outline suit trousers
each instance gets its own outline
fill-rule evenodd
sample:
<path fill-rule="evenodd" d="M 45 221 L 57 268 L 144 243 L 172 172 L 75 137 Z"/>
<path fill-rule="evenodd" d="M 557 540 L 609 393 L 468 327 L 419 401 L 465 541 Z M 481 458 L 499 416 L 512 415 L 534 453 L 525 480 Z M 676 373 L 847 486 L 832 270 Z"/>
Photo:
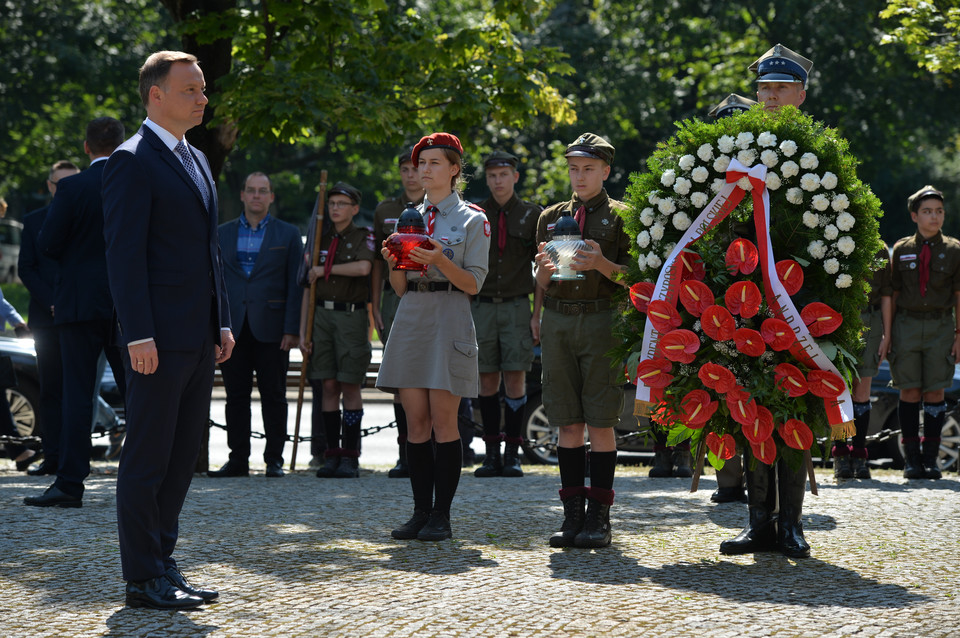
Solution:
<path fill-rule="evenodd" d="M 172 556 L 177 541 L 179 515 L 191 482 L 201 446 L 202 435 L 207 428 L 214 371 L 214 350 L 212 340 L 207 339 L 200 349 L 191 351 L 158 350 L 158 370 L 149 376 L 134 372 L 126 352 L 124 357 L 127 383 L 127 433 L 119 464 L 116 493 L 119 541 L 123 579 L 138 582 L 158 577 L 177 564 Z"/>
<path fill-rule="evenodd" d="M 230 460 L 242 465 L 247 465 L 251 450 L 251 399 L 253 379 L 255 373 L 261 405 L 261 411 L 266 441 L 263 457 L 265 463 L 284 464 L 282 456 L 287 434 L 288 406 L 286 396 L 286 378 L 289 365 L 289 352 L 280 349 L 280 342 L 265 342 L 255 339 L 245 319 L 230 359 L 220 365 L 226 393 L 227 442 L 230 449 Z"/>
<path fill-rule="evenodd" d="M 101 353 L 106 353 L 113 369 L 122 369 L 118 349 L 111 345 L 112 323 L 109 319 L 94 320 L 66 323 L 58 326 L 63 370 L 62 419 L 56 484 L 62 491 L 81 498 L 84 490 L 83 482 L 90 470 L 91 438 L 91 427 L 94 411 L 95 395 L 99 380 L 99 365 Z"/>
<path fill-rule="evenodd" d="M 48 462 L 54 466 L 58 465 L 62 417 L 62 400 L 63 370 L 58 330 L 55 325 L 47 326 L 31 326 L 37 358 L 39 385 L 39 400 L 38 413 L 44 454 Z"/>

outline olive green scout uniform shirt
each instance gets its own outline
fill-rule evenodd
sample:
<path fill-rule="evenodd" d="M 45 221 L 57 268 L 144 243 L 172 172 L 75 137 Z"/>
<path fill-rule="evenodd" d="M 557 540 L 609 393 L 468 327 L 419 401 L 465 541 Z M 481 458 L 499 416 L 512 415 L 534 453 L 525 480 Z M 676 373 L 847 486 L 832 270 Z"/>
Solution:
<path fill-rule="evenodd" d="M 897 309 L 918 312 L 942 311 L 953 308 L 955 304 L 955 292 L 960 290 L 960 242 L 953 238 L 939 233 L 928 241 L 918 234 L 899 240 L 895 245 L 893 251 L 891 282 L 891 291 L 899 293 L 896 303 Z M 919 262 L 921 248 L 924 242 L 929 243 L 931 250 L 930 273 L 925 297 L 920 295 L 919 278 Z"/>
<path fill-rule="evenodd" d="M 491 226 L 489 269 L 483 288 L 478 292 L 481 296 L 505 298 L 528 295 L 534 291 L 535 282 L 532 272 L 532 263 L 537 252 L 536 231 L 541 209 L 538 205 L 520 199 L 515 195 L 502 207 L 491 197 L 480 204 Z M 502 208 L 506 212 L 507 235 L 506 244 L 501 256 L 498 246 L 499 229 L 499 213 Z"/>

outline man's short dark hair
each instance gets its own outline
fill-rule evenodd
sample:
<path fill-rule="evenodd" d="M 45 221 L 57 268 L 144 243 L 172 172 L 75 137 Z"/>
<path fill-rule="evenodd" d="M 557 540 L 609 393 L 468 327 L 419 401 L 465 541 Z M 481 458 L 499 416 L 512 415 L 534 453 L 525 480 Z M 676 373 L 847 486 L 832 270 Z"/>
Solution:
<path fill-rule="evenodd" d="M 261 177 L 265 178 L 268 182 L 269 187 L 272 192 L 272 181 L 269 176 L 265 173 L 260 171 L 255 171 L 246 176 L 243 183 L 245 188 L 249 180 L 253 177 Z"/>
<path fill-rule="evenodd" d="M 121 122 L 111 117 L 101 117 L 93 120 L 87 125 L 85 140 L 90 151 L 95 155 L 101 156 L 111 154 L 124 140 L 124 128 Z"/>
<path fill-rule="evenodd" d="M 149 105 L 149 95 L 151 87 L 155 85 L 161 86 L 165 81 L 173 64 L 178 63 L 186 63 L 191 64 L 198 63 L 196 56 L 188 53 L 176 51 L 159 51 L 150 55 L 141 68 L 139 74 L 139 90 L 142 102 L 145 107 Z"/>
<path fill-rule="evenodd" d="M 52 177 L 55 172 L 61 170 L 74 170 L 79 172 L 79 167 L 72 162 L 68 160 L 59 160 L 52 165 L 48 174 L 48 179 Z"/>

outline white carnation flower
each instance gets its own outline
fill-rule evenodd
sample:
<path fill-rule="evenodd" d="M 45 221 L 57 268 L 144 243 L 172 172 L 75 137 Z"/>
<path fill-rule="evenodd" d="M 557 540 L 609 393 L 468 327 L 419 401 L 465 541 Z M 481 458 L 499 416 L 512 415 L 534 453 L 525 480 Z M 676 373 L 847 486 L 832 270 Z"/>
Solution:
<path fill-rule="evenodd" d="M 731 160 L 730 156 L 722 155 L 714 161 L 713 168 L 715 172 L 722 173 L 726 172 Z"/>
<path fill-rule="evenodd" d="M 838 250 L 844 255 L 850 255 L 854 250 L 856 246 L 855 241 L 849 236 L 843 236 L 838 240 L 836 245 Z"/>
<path fill-rule="evenodd" d="M 640 220 L 643 225 L 648 227 L 653 224 L 654 218 L 654 212 L 652 208 L 648 207 L 642 210 L 640 216 Z"/>
<path fill-rule="evenodd" d="M 674 227 L 681 231 L 685 230 L 691 225 L 692 221 L 688 215 L 684 211 L 680 211 L 673 217 L 672 222 Z"/>
<path fill-rule="evenodd" d="M 661 259 L 658 255 L 653 252 L 647 253 L 646 261 L 646 265 L 650 268 L 655 269 L 660 267 L 662 263 Z"/>
<path fill-rule="evenodd" d="M 819 224 L 819 216 L 809 211 L 804 212 L 802 217 L 802 221 L 804 225 L 811 229 L 816 228 Z"/>
<path fill-rule="evenodd" d="M 832 190 L 837 186 L 838 180 L 837 176 L 831 172 L 828 171 L 824 173 L 821 179 L 821 186 L 828 190 Z"/>
<path fill-rule="evenodd" d="M 660 241 L 663 237 L 665 229 L 663 224 L 657 221 L 650 229 L 650 236 L 653 241 Z"/>
<path fill-rule="evenodd" d="M 662 185 L 666 187 L 671 187 L 676 179 L 676 173 L 674 169 L 669 169 L 663 173 L 660 180 Z"/>
<path fill-rule="evenodd" d="M 742 164 L 747 167 L 751 167 L 756 160 L 757 156 L 757 152 L 752 149 L 738 151 L 737 160 Z"/>
<path fill-rule="evenodd" d="M 831 206 L 834 211 L 841 212 L 845 210 L 849 207 L 850 203 L 847 195 L 841 193 L 841 194 L 835 196 L 831 203 Z"/>
<path fill-rule="evenodd" d="M 725 135 L 718 139 L 717 144 L 719 151 L 724 154 L 729 153 L 733 150 L 735 142 L 734 138 L 728 135 Z"/>
<path fill-rule="evenodd" d="M 719 193 L 724 187 L 726 184 L 725 180 L 719 178 L 715 178 L 712 183 L 710 187 L 712 192 L 715 194 Z"/>
<path fill-rule="evenodd" d="M 798 205 L 803 203 L 803 195 L 801 189 L 796 187 L 788 189 L 786 194 L 786 198 L 788 202 L 793 204 Z"/>
<path fill-rule="evenodd" d="M 772 191 L 778 190 L 782 184 L 781 178 L 775 173 L 769 172 L 765 178 L 765 182 L 768 189 Z"/>
<path fill-rule="evenodd" d="M 697 166 L 691 173 L 691 177 L 694 182 L 701 183 L 705 182 L 709 175 L 709 170 L 702 166 Z"/>
<path fill-rule="evenodd" d="M 825 261 L 823 265 L 825 271 L 829 274 L 835 274 L 839 271 L 840 265 L 839 261 L 835 258 L 830 258 Z"/>
<path fill-rule="evenodd" d="M 688 178 L 679 177 L 674 184 L 674 191 L 681 196 L 686 195 L 690 192 L 691 186 L 691 182 Z"/>
<path fill-rule="evenodd" d="M 651 205 L 656 205 L 659 200 L 658 191 L 652 191 L 648 196 L 648 203 L 653 204 Z"/>
<path fill-rule="evenodd" d="M 757 141 L 758 145 L 762 147 L 767 148 L 772 147 L 776 145 L 777 139 L 776 135 L 768 131 L 764 131 L 758 136 Z"/>
<path fill-rule="evenodd" d="M 800 177 L 800 187 L 804 190 L 810 192 L 816 191 L 820 186 L 820 181 L 819 176 L 813 173 L 806 173 Z"/>
<path fill-rule="evenodd" d="M 842 231 L 848 231 L 854 227 L 855 221 L 854 216 L 849 213 L 844 212 L 837 216 L 836 224 L 838 228 Z"/>
<path fill-rule="evenodd" d="M 736 145 L 741 149 L 747 149 L 754 142 L 755 138 L 753 133 L 749 131 L 743 131 L 737 136 L 736 141 Z"/>
<path fill-rule="evenodd" d="M 676 206 L 672 198 L 666 198 L 662 199 L 658 202 L 658 208 L 661 213 L 667 215 L 671 214 L 676 211 Z"/>
<path fill-rule="evenodd" d="M 751 191 L 753 187 L 748 177 L 744 176 L 739 179 L 736 185 L 745 191 Z"/>
<path fill-rule="evenodd" d="M 694 167 L 695 163 L 695 158 L 692 154 L 688 154 L 680 157 L 678 164 L 681 169 L 685 171 L 689 171 Z"/>
<path fill-rule="evenodd" d="M 819 161 L 816 155 L 808 152 L 803 154 L 800 159 L 800 165 L 803 169 L 808 170 L 812 170 L 817 168 L 819 164 Z"/>
<path fill-rule="evenodd" d="M 821 240 L 817 240 L 810 243 L 807 248 L 807 252 L 816 259 L 821 259 L 825 256 L 826 252 L 826 246 Z"/>
<path fill-rule="evenodd" d="M 824 235 L 825 239 L 832 241 L 838 237 L 839 232 L 836 226 L 832 224 L 828 224 L 824 230 Z"/>
<path fill-rule="evenodd" d="M 650 243 L 651 239 L 650 234 L 647 230 L 643 230 L 638 234 L 637 239 L 637 243 L 640 248 L 646 248 Z"/>
<path fill-rule="evenodd" d="M 676 241 L 666 245 L 662 252 L 663 258 L 667 258 L 674 249 L 676 245 Z"/>
<path fill-rule="evenodd" d="M 811 201 L 811 205 L 815 210 L 820 211 L 825 211 L 829 207 L 830 203 L 828 199 L 824 194 L 820 193 L 820 194 L 815 195 Z"/>
<path fill-rule="evenodd" d="M 702 144 L 697 151 L 697 155 L 702 161 L 706 162 L 713 158 L 713 149 L 712 145 L 708 144 Z"/>
<path fill-rule="evenodd" d="M 799 172 L 800 166 L 795 162 L 791 160 L 786 162 L 781 165 L 781 171 L 783 178 L 788 179 L 796 176 Z"/>
<path fill-rule="evenodd" d="M 851 286 L 853 281 L 851 275 L 847 274 L 842 274 L 837 277 L 835 284 L 837 288 L 847 288 Z"/>
<path fill-rule="evenodd" d="M 796 153 L 798 149 L 797 145 L 794 141 L 790 140 L 784 140 L 779 146 L 782 153 L 787 157 L 792 157 Z"/>
<path fill-rule="evenodd" d="M 690 196 L 691 205 L 697 209 L 701 209 L 708 203 L 709 199 L 705 193 L 701 192 L 693 192 Z"/>
<path fill-rule="evenodd" d="M 779 158 L 776 152 L 769 149 L 763 151 L 760 155 L 760 159 L 763 164 L 769 168 L 772 168 L 776 166 L 779 160 Z"/>

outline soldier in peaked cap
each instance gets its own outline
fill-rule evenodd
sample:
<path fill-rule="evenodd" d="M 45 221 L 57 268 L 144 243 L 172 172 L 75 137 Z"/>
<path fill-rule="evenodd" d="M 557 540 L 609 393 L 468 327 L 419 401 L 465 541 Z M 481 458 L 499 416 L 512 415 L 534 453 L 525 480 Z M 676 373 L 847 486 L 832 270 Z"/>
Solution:
<path fill-rule="evenodd" d="M 780 106 L 789 105 L 798 107 L 805 101 L 808 76 L 813 66 L 812 61 L 778 43 L 749 66 L 748 70 L 756 74 L 758 86 L 757 97 L 767 110 L 774 110 Z"/>
<path fill-rule="evenodd" d="M 530 294 L 536 289 L 531 266 L 537 252 L 536 232 L 541 206 L 517 198 L 514 189 L 519 177 L 517 156 L 497 150 L 484 159 L 484 170 L 490 196 L 480 204 L 492 229 L 488 262 L 489 270 L 483 286 L 470 305 L 476 327 L 479 350 L 480 391 L 478 401 L 483 422 L 486 453 L 483 464 L 474 472 L 477 477 L 505 476 L 522 477 L 519 448 L 522 442 L 521 431 L 526 396 L 525 375 L 532 365 L 534 344 L 539 338 L 539 305 L 531 315 Z M 501 407 L 499 392 L 502 374 L 504 386 L 504 434 L 500 433 Z M 500 440 L 507 442 L 501 459 Z"/>
<path fill-rule="evenodd" d="M 626 206 L 609 198 L 604 188 L 614 156 L 614 147 L 597 135 L 585 133 L 565 149 L 573 198 L 549 207 L 541 213 L 537 228 L 537 295 L 543 295 L 542 331 L 543 403 L 552 424 L 560 428 L 558 452 L 564 519 L 561 529 L 550 538 L 551 547 L 604 547 L 611 542 L 609 510 L 614 498 L 613 484 L 617 456 L 614 426 L 618 423 L 623 401 L 620 369 L 605 354 L 617 344 L 612 332 L 615 313 L 611 300 L 628 262 L 630 241 L 623 229 L 623 219 L 616 213 Z M 543 249 L 561 215 L 573 215 L 590 250 L 578 251 L 574 269 L 583 272 L 585 279 L 558 281 L 550 280 L 556 269 Z M 585 487 L 586 460 L 584 434 L 588 429 L 590 438 L 590 488 Z"/>
<path fill-rule="evenodd" d="M 747 111 L 751 107 L 759 103 L 751 99 L 746 98 L 737 94 L 731 93 L 722 101 L 709 110 L 708 115 L 717 119 L 728 117 Z"/>
<path fill-rule="evenodd" d="M 374 212 L 374 247 L 380 247 L 385 239 L 395 231 L 397 220 L 407 204 L 420 205 L 424 197 L 424 192 L 416 165 L 412 162 L 412 146 L 398 157 L 398 164 L 403 192 L 399 196 L 388 198 L 379 203 Z M 378 249 L 373 264 L 371 290 L 374 322 L 382 344 L 386 344 L 400 300 L 389 283 L 385 262 Z M 394 411 L 398 432 L 399 458 L 394 468 L 388 471 L 388 478 L 405 478 L 409 476 L 406 456 L 407 426 L 407 418 L 398 394 L 394 394 Z"/>
<path fill-rule="evenodd" d="M 943 234 L 944 208 L 943 193 L 927 184 L 908 198 L 908 210 L 917 227 L 917 234 L 898 240 L 893 249 L 890 293 L 894 315 L 889 357 L 893 382 L 900 392 L 898 410 L 905 460 L 904 477 L 908 479 L 940 479 L 938 460 L 941 432 L 945 416 L 944 390 L 952 384 L 955 363 L 960 362 L 960 262 L 960 242 Z M 919 438 L 919 411 L 921 399 L 924 416 L 924 438 Z"/>

